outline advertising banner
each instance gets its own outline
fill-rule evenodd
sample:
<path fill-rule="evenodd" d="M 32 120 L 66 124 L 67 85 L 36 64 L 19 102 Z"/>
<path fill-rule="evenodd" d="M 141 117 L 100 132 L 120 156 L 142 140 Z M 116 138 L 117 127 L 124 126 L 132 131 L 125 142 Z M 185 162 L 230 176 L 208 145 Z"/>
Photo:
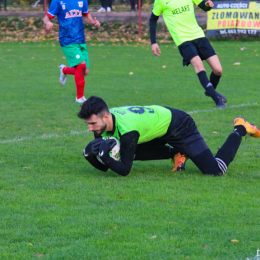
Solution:
<path fill-rule="evenodd" d="M 219 2 L 214 2 L 214 7 L 208 12 L 207 27 L 207 36 L 211 37 L 215 37 L 223 35 L 225 36 L 230 35 L 241 35 L 260 36 L 260 2 L 236 1 L 229 1 L 223 2 L 217 1 Z"/>

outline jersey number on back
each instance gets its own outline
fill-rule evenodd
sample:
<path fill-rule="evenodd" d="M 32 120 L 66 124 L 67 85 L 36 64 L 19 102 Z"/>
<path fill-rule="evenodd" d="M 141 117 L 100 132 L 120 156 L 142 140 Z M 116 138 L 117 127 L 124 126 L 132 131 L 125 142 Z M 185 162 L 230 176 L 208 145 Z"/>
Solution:
<path fill-rule="evenodd" d="M 133 107 L 126 108 L 128 109 L 128 110 L 134 113 L 143 114 L 145 111 L 146 110 L 150 113 L 154 113 L 154 110 L 150 108 L 144 107 L 133 106 Z"/>

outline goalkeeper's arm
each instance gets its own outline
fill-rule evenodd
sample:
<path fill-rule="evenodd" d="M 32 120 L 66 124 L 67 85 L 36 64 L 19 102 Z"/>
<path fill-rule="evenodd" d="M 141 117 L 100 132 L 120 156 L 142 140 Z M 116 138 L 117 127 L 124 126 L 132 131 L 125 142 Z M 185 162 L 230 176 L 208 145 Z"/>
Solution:
<path fill-rule="evenodd" d="M 117 161 L 110 157 L 107 151 L 109 151 L 109 148 L 107 147 L 105 142 L 100 145 L 99 150 L 99 154 L 103 154 L 104 155 L 100 156 L 101 160 L 105 163 L 105 166 L 109 167 L 111 170 L 122 176 L 126 176 L 130 173 L 134 158 L 138 141 L 140 134 L 136 131 L 132 131 L 125 134 L 120 137 L 120 149 L 121 161 Z"/>

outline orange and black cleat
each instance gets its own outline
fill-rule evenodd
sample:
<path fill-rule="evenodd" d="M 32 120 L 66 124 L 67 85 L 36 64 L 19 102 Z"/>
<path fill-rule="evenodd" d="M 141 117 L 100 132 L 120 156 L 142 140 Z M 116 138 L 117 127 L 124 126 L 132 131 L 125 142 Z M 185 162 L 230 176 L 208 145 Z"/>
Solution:
<path fill-rule="evenodd" d="M 259 128 L 254 125 L 249 123 L 244 119 L 242 117 L 238 117 L 234 119 L 234 126 L 236 126 L 241 125 L 245 127 L 247 134 L 248 135 L 254 137 L 260 137 L 260 132 Z"/>
<path fill-rule="evenodd" d="M 185 170 L 185 165 L 188 158 L 186 155 L 181 155 L 183 154 L 179 153 L 177 154 L 176 154 L 172 160 L 172 161 L 174 164 L 174 169 L 173 167 L 172 171 L 181 171 Z"/>

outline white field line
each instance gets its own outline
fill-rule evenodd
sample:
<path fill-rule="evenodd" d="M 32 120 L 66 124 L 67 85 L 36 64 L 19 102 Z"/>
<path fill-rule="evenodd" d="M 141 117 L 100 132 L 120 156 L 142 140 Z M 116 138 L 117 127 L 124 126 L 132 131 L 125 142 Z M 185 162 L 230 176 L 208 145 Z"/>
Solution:
<path fill-rule="evenodd" d="M 72 131 L 69 133 L 61 135 L 56 134 L 40 135 L 42 136 L 32 137 L 17 137 L 13 139 L 0 141 L 0 143 L 12 143 L 19 142 L 27 140 L 38 139 L 57 138 L 74 135 L 77 135 L 89 133 L 89 132 L 88 128 L 87 130 L 77 131 Z M 245 107 L 256 105 L 258 105 L 258 103 L 257 102 L 251 102 L 249 103 L 230 106 L 229 106 L 225 109 L 229 109 Z M 208 112 L 219 111 L 219 109 L 217 108 L 213 108 L 211 109 L 199 110 L 195 110 L 187 112 L 188 114 L 192 114 Z"/>
<path fill-rule="evenodd" d="M 224 110 L 229 109 L 238 108 L 251 106 L 260 104 L 256 102 L 248 102 L 250 103 L 236 105 L 230 106 L 229 106 Z M 222 109 L 218 109 L 217 107 L 215 108 L 203 110 L 195 110 L 187 112 L 189 114 L 194 114 L 204 112 L 208 112 L 219 111 Z"/>
<path fill-rule="evenodd" d="M 19 137 L 13 138 L 15 139 L 1 141 L 1 143 L 11 143 L 23 141 L 25 140 L 40 139 L 56 138 L 69 136 L 73 135 L 77 135 L 84 134 L 89 132 L 88 128 L 87 130 L 77 131 L 71 131 L 70 133 L 61 135 L 55 134 L 51 134 L 43 135 L 35 137 Z"/>

